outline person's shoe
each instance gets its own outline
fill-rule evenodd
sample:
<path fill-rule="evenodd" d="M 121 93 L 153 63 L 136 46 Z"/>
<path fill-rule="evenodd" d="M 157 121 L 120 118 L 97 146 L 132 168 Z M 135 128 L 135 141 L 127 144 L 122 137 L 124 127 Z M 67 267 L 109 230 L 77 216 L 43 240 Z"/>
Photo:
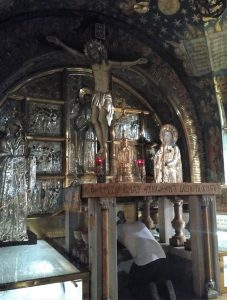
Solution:
<path fill-rule="evenodd" d="M 169 297 L 164 300 L 176 300 L 176 296 L 174 288 L 172 283 L 171 280 L 167 280 L 165 283 L 166 288 L 167 292 L 167 295 L 165 296 Z"/>
<path fill-rule="evenodd" d="M 160 299 L 157 287 L 155 283 L 154 282 L 150 282 L 149 285 L 149 289 L 151 300 L 160 300 Z"/>

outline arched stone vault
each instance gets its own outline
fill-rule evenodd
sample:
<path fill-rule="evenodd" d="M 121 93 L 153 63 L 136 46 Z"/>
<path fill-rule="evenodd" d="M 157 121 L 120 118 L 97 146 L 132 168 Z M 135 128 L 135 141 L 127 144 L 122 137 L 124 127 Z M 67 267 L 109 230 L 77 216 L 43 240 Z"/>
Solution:
<path fill-rule="evenodd" d="M 148 65 L 134 68 L 134 73 L 131 71 L 114 73 L 114 75 L 136 89 L 141 96 L 149 101 L 161 121 L 165 122 L 165 119 L 159 114 L 158 107 L 162 104 L 153 102 L 155 93 L 161 94 L 166 103 L 166 109 L 172 109 L 175 113 L 174 118 L 178 119 L 179 123 L 182 128 L 187 145 L 190 169 L 190 180 L 193 182 L 199 182 L 204 179 L 203 156 L 203 148 L 200 130 L 192 102 L 183 84 L 178 77 L 172 67 L 162 60 L 163 59 L 151 50 L 151 42 L 140 32 L 141 36 L 130 32 L 125 32 L 123 27 L 121 29 L 114 19 L 111 19 L 112 32 L 111 33 L 111 38 L 118 38 L 130 48 L 133 44 L 134 47 L 129 55 L 129 59 L 136 58 L 139 54 L 147 57 L 149 61 Z M 79 45 L 80 50 L 83 41 L 86 40 L 86 33 L 80 32 L 80 22 L 78 16 L 77 20 L 63 16 L 54 17 L 50 16 L 44 18 L 45 22 L 42 23 L 42 17 L 21 20 L 16 23 L 11 22 L 11 24 L 6 31 L 0 30 L 0 37 L 8 41 L 1 50 L 0 57 L 5 76 L 1 78 L 0 91 L 4 98 L 8 96 L 9 91 L 23 78 L 29 77 L 36 72 L 41 72 L 56 67 L 80 67 L 78 66 L 88 67 L 89 65 L 87 61 L 76 60 L 61 51 L 48 44 L 45 40 L 46 35 L 54 34 L 61 37 L 66 37 L 65 27 L 71 33 L 74 31 L 74 35 L 68 36 L 66 42 L 75 47 Z M 122 50 L 118 44 L 113 50 L 113 55 L 120 60 L 125 59 L 128 48 Z M 75 43 L 75 36 L 79 37 L 77 43 Z M 84 15 L 81 12 L 81 21 Z M 108 24 L 110 18 L 105 20 Z M 75 34 L 76 27 L 79 32 Z M 140 79 L 142 83 L 137 84 Z M 121 32 L 121 36 L 119 38 L 119 32 Z M 102 20 L 106 19 L 102 16 Z M 113 45 L 112 41 L 108 41 Z"/>

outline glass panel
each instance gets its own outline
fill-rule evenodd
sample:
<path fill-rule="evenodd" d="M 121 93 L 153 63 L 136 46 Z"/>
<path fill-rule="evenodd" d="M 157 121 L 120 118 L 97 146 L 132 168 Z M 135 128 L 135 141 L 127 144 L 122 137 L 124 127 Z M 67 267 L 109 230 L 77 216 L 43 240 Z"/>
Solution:
<path fill-rule="evenodd" d="M 47 300 L 47 294 L 48 296 L 48 300 L 82 300 L 82 281 L 77 281 L 75 284 L 72 282 L 56 283 L 39 286 L 24 288 L 13 290 L 11 290 L 0 292 L 0 299 L 3 300 L 16 300 L 20 299 L 27 300 Z"/>
<path fill-rule="evenodd" d="M 57 105 L 41 104 L 34 103 L 30 103 L 28 104 L 29 108 L 29 122 L 28 126 L 29 130 L 29 134 L 38 135 L 52 136 L 61 135 L 62 131 L 61 128 L 62 121 L 61 123 L 62 117 L 62 106 Z"/>
<path fill-rule="evenodd" d="M 224 269 L 224 287 L 227 287 L 227 256 L 225 256 L 223 257 Z"/>
<path fill-rule="evenodd" d="M 62 164 L 63 156 L 62 143 L 58 142 L 46 142 L 36 141 L 33 141 L 29 142 L 29 148 L 31 152 L 31 155 L 36 157 L 37 171 L 37 173 L 61 173 L 62 171 Z"/>
<path fill-rule="evenodd" d="M 70 274 L 79 273 L 79 270 L 66 259 L 58 252 L 45 241 L 41 240 L 38 240 L 36 245 L 24 245 L 9 247 L 4 247 L 0 248 L 0 255 L 1 259 L 0 270 L 0 284 L 11 283 L 28 280 L 32 280 Z"/>

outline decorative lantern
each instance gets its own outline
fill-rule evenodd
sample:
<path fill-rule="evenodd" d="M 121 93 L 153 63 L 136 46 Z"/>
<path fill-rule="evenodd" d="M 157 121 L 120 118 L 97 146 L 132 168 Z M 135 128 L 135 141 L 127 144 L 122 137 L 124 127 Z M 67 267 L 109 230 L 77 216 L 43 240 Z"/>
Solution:
<path fill-rule="evenodd" d="M 139 176 L 141 182 L 144 182 L 146 177 L 145 164 L 145 160 L 143 159 L 136 159 L 136 161 L 135 162 L 138 170 Z"/>
<path fill-rule="evenodd" d="M 105 158 L 100 156 L 97 156 L 95 159 L 95 170 L 97 179 L 97 183 L 102 183 L 106 182 L 105 173 Z"/>

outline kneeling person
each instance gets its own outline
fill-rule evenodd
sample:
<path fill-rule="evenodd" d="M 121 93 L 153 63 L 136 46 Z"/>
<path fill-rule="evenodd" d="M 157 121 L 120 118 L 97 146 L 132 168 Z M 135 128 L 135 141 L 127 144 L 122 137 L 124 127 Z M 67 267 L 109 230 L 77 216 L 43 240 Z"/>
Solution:
<path fill-rule="evenodd" d="M 133 257 L 133 262 L 129 274 L 129 288 L 132 293 L 137 299 L 150 300 L 159 300 L 159 293 L 166 300 L 175 300 L 176 298 L 174 290 L 171 282 L 168 278 L 168 271 L 165 252 L 163 250 L 160 244 L 156 241 L 154 237 L 147 227 L 142 222 L 138 221 L 131 224 L 124 223 L 117 226 L 117 237 L 119 242 L 125 246 Z"/>

